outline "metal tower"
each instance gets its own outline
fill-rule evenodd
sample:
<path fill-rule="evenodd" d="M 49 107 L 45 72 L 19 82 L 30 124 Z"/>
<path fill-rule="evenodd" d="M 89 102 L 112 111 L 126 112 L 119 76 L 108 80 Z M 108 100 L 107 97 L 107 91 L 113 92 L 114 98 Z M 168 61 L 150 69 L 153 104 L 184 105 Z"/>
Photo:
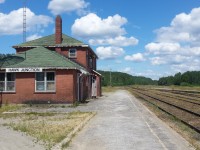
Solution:
<path fill-rule="evenodd" d="M 26 42 L 26 1 L 28 0 L 24 0 L 23 11 L 23 42 Z"/>

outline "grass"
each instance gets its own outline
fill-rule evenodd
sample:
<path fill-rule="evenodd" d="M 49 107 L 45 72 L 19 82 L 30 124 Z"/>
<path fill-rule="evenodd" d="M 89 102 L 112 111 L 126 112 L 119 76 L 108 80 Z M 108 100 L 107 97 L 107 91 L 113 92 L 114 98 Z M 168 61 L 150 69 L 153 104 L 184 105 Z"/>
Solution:
<path fill-rule="evenodd" d="M 67 107 L 69 107 L 74 108 L 79 106 L 80 104 L 80 102 L 76 101 L 74 103 Z"/>
<path fill-rule="evenodd" d="M 23 132 L 33 137 L 38 141 L 40 141 L 44 142 L 47 149 L 51 149 L 51 147 L 60 142 L 78 125 L 83 121 L 90 115 L 93 113 L 89 112 L 81 112 L 77 111 L 79 112 L 73 112 L 64 114 L 46 113 L 36 113 L 18 114 L 18 115 L 15 119 L 10 121 L 11 122 L 4 124 L 11 127 L 15 130 Z"/>
<path fill-rule="evenodd" d="M 0 118 L 4 112 L 8 112 L 9 110 L 9 112 L 18 110 L 19 109 L 23 106 L 21 105 L 2 105 L 0 108 Z"/>
<path fill-rule="evenodd" d="M 102 88 L 102 92 L 105 93 L 110 92 L 114 92 L 120 89 L 123 89 L 125 87 L 121 87 L 109 86 L 105 86 L 103 87 Z"/>
<path fill-rule="evenodd" d="M 71 141 L 68 142 L 62 145 L 62 150 L 68 147 Z"/>

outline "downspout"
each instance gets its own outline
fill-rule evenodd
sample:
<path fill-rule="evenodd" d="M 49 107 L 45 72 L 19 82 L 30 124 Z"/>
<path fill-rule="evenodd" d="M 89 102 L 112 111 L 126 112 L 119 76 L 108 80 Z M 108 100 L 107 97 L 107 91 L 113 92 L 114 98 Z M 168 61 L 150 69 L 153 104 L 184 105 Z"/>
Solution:
<path fill-rule="evenodd" d="M 83 75 L 83 73 L 80 74 L 79 72 L 78 77 L 78 102 L 80 102 L 80 85 L 81 81 L 80 80 Z"/>

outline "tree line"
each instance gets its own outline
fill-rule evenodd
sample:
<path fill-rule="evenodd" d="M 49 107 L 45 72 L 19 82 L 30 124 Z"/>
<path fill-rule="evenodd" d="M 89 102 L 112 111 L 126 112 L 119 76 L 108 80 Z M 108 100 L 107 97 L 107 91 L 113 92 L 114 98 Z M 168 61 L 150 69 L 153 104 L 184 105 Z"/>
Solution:
<path fill-rule="evenodd" d="M 14 54 L 0 54 L 0 59 L 5 58 L 5 57 L 13 55 Z"/>
<path fill-rule="evenodd" d="M 175 85 L 186 86 L 195 85 L 199 86 L 200 84 L 200 71 L 188 71 L 186 72 L 181 74 L 180 72 L 176 74 L 173 76 L 163 77 L 158 80 L 158 85 Z"/>
<path fill-rule="evenodd" d="M 161 77 L 158 81 L 156 80 L 152 80 L 151 78 L 147 78 L 142 76 L 133 76 L 129 74 L 120 72 L 111 72 L 111 83 L 110 80 L 110 71 L 103 71 L 99 70 L 98 72 L 103 75 L 102 85 L 105 86 L 111 85 L 114 86 L 134 85 L 162 85 L 166 86 L 173 85 L 187 86 L 194 85 L 200 86 L 200 71 L 188 71 L 184 73 L 178 73 L 173 76 Z M 9 56 L 14 54 L 0 54 L 0 59 Z"/>
<path fill-rule="evenodd" d="M 133 76 L 129 74 L 120 72 L 101 71 L 97 71 L 102 74 L 103 78 L 102 81 L 102 85 L 105 86 L 109 86 L 109 85 L 113 86 L 117 86 L 134 85 L 159 85 L 168 86 L 172 85 L 183 86 L 200 86 L 200 71 L 188 71 L 184 73 L 178 73 L 173 76 L 161 77 L 158 81 L 156 80 L 152 80 L 151 78 L 147 78 L 142 76 Z"/>
<path fill-rule="evenodd" d="M 103 76 L 102 83 L 103 86 L 109 86 L 109 85 L 113 86 L 117 86 L 134 85 L 156 85 L 157 83 L 157 81 L 150 79 L 152 78 L 148 78 L 141 76 L 133 76 L 129 74 L 120 72 L 116 72 L 102 71 L 97 71 Z"/>

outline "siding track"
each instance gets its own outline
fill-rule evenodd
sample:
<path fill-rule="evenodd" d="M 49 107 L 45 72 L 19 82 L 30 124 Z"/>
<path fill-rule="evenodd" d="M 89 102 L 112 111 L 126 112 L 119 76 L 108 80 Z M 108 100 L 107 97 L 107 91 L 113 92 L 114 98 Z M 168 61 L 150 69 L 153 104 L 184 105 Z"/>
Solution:
<path fill-rule="evenodd" d="M 165 92 L 155 89 L 134 88 L 133 88 L 132 86 L 131 91 L 139 97 L 148 102 L 154 105 L 160 109 L 173 116 L 178 119 L 185 124 L 199 133 L 200 133 L 200 105 L 199 100 L 195 100 L 194 97 L 192 99 L 188 99 L 185 97 L 180 97 L 182 96 L 177 97 L 177 95 L 171 92 L 168 94 Z"/>

